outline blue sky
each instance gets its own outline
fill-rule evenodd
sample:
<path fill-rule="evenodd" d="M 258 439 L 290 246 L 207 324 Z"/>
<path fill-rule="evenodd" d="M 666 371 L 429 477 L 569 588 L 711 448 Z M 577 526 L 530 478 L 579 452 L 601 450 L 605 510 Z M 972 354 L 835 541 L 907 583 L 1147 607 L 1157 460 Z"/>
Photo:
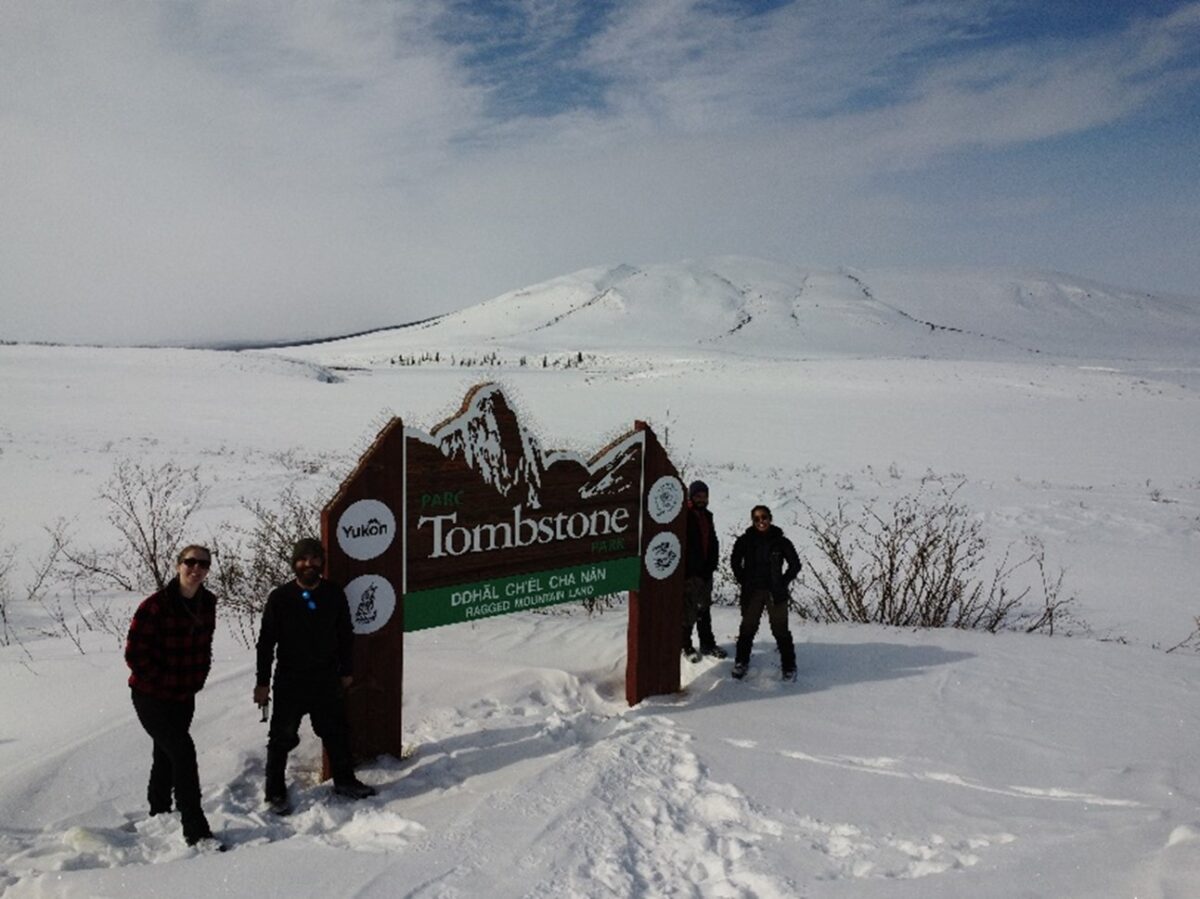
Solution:
<path fill-rule="evenodd" d="M 406 321 L 469 305 L 519 287 L 592 265 L 659 262 L 732 253 L 820 267 L 998 267 L 1061 271 L 1123 286 L 1200 295 L 1200 2 L 1017 2 L 1013 0 L 856 0 L 808 2 L 346 0 L 240 3 L 223 0 L 7 0 L 0 13 L 0 338 L 113 342 L 314 335 Z"/>

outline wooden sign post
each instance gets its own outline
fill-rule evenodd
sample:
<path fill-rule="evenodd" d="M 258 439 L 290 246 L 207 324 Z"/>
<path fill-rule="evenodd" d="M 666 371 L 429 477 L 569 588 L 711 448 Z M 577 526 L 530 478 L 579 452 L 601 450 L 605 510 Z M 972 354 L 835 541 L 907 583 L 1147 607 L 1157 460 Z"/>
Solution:
<path fill-rule="evenodd" d="M 404 608 L 403 598 L 404 548 L 399 528 L 403 511 L 404 425 L 398 417 L 385 426 L 342 487 L 322 512 L 322 539 L 325 547 L 327 578 L 345 587 L 355 633 L 353 684 L 347 694 L 347 715 L 351 725 L 353 754 L 360 759 L 386 754 L 401 756 Z"/>
<path fill-rule="evenodd" d="M 629 592 L 629 620 L 627 636 L 626 697 L 631 707 L 648 696 L 678 692 L 681 686 L 680 673 L 682 646 L 684 560 L 686 533 L 686 506 L 684 486 L 652 430 L 643 422 L 636 422 L 636 429 L 645 435 L 644 456 L 644 493 L 641 552 L 644 562 L 640 588 Z"/>
<path fill-rule="evenodd" d="M 498 386 L 484 383 L 469 391 L 458 413 L 425 434 L 394 419 L 384 428 L 321 515 L 328 578 L 345 586 L 355 632 L 355 672 L 346 703 L 356 758 L 401 754 L 403 633 L 629 591 L 630 614 L 626 697 L 632 705 L 653 694 L 679 691 L 682 632 L 683 560 L 686 520 L 683 485 L 652 430 L 642 423 L 589 459 L 569 453 L 543 450 L 535 433 L 522 425 Z"/>

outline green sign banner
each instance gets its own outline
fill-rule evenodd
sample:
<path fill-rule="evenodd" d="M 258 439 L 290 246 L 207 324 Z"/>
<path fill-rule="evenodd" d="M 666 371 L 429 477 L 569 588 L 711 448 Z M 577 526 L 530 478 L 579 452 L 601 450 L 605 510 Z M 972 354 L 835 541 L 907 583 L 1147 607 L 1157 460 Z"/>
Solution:
<path fill-rule="evenodd" d="M 571 601 L 580 601 L 609 594 L 638 589 L 642 561 L 637 555 L 547 571 L 522 574 L 478 582 L 413 592 L 404 597 L 404 630 L 408 632 L 539 608 Z"/>

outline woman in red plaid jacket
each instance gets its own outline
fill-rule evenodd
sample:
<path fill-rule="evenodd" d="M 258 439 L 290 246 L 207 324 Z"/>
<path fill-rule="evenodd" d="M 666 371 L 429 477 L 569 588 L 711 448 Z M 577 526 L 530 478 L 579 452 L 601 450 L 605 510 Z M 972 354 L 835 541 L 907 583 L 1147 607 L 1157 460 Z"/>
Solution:
<path fill-rule="evenodd" d="M 154 742 L 147 796 L 151 815 L 169 812 L 173 802 L 180 813 L 185 841 L 191 846 L 215 839 L 201 807 L 196 751 L 189 732 L 195 708 L 195 695 L 204 685 L 211 667 L 216 597 L 202 585 L 211 565 L 211 552 L 204 546 L 188 545 L 177 556 L 177 575 L 162 589 L 141 602 L 132 619 L 125 648 L 125 658 L 131 673 L 128 681 L 137 718 Z"/>

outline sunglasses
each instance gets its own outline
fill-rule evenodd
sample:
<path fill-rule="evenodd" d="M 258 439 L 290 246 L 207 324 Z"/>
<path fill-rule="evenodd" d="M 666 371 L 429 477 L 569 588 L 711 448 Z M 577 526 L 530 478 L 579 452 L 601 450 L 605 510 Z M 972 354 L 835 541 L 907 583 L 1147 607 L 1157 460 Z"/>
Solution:
<path fill-rule="evenodd" d="M 189 569 L 198 566 L 202 569 L 206 570 L 211 567 L 211 560 L 189 557 L 181 560 L 181 563 Z"/>
<path fill-rule="evenodd" d="M 771 522 L 771 516 L 758 515 L 754 515 L 752 518 L 754 522 Z"/>

